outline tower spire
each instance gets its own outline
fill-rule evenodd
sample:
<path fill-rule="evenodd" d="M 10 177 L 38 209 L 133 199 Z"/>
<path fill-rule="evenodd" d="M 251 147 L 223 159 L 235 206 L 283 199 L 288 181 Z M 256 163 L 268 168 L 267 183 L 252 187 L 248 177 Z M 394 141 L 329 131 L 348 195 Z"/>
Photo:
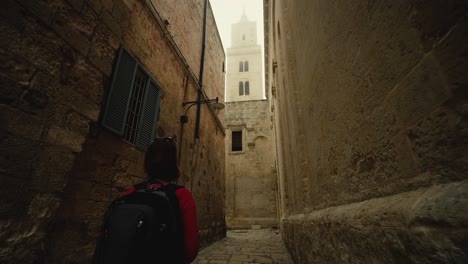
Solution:
<path fill-rule="evenodd" d="M 244 2 L 243 4 L 243 13 L 241 17 L 241 21 L 249 20 L 248 19 L 246 15 L 246 7 Z"/>

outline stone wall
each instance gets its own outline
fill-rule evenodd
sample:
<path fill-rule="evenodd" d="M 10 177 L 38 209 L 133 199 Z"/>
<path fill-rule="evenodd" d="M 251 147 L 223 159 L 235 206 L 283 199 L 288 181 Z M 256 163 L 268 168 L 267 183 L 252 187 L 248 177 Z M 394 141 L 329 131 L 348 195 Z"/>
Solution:
<path fill-rule="evenodd" d="M 282 235 L 296 263 L 465 263 L 468 259 L 468 213 L 466 205 L 468 201 L 468 155 L 467 80 L 468 4 L 464 1 L 335 1 L 305 0 L 297 1 L 265 0 L 265 42 L 267 84 L 272 93 L 276 127 L 282 220 Z"/>
<path fill-rule="evenodd" d="M 198 78 L 200 69 L 200 64 L 202 45 L 202 37 L 201 33 L 203 28 L 203 14 L 204 0 L 187 0 L 179 1 L 175 5 L 173 0 L 152 0 L 158 11 L 163 19 L 167 20 L 167 28 L 171 35 L 186 58 L 187 62 L 194 73 Z M 220 103 L 224 102 L 224 81 L 225 59 L 224 49 L 222 48 L 222 44 L 209 1 L 208 0 L 209 7 L 207 11 L 207 25 L 206 40 L 205 61 L 203 82 L 206 87 L 211 88 L 208 94 L 209 98 L 214 98 L 218 97 Z M 187 97 L 187 101 L 192 101 L 197 99 Z M 224 116 L 224 112 L 220 112 L 220 117 Z M 212 87 L 217 87 L 213 90 Z"/>
<path fill-rule="evenodd" d="M 276 201 L 276 180 L 272 138 L 272 127 L 269 104 L 268 100 L 257 100 L 255 101 L 232 102 L 226 103 L 225 121 L 226 131 L 225 147 L 226 151 L 226 220 L 228 228 L 232 229 L 245 228 L 251 228 L 251 225 L 260 225 L 264 228 L 268 228 L 277 224 Z M 232 151 L 232 131 L 242 131 L 242 151 Z"/>
<path fill-rule="evenodd" d="M 198 206 L 199 224 L 202 247 L 225 236 L 224 203 L 224 130 L 220 121 L 209 107 L 203 106 L 199 141 L 194 140 L 195 109 L 188 113 L 189 122 L 182 127 L 178 118 L 185 112 L 181 102 L 196 99 L 197 78 L 186 58 L 199 56 L 201 49 L 201 37 L 196 38 L 191 45 L 199 48 L 183 50 L 164 28 L 164 21 L 153 11 L 169 3 L 154 1 L 152 7 L 148 1 L 92 1 L 76 0 L 22 1 L 6 0 L 0 10 L 0 53 L 3 62 L 0 67 L 1 149 L 0 187 L 2 192 L 0 212 L 0 263 L 89 263 L 100 223 L 107 204 L 132 185 L 145 177 L 142 168 L 143 151 L 125 142 L 121 138 L 102 128 L 100 124 L 101 113 L 105 104 L 118 49 L 122 44 L 144 66 L 151 76 L 159 82 L 163 91 L 158 129 L 158 136 L 176 136 L 179 148 L 179 160 L 182 177 L 179 181 L 191 190 Z M 207 96 L 223 95 L 224 75 L 220 67 L 224 60 L 224 54 L 218 34 L 207 34 L 208 59 L 205 66 L 205 88 Z M 187 16 L 201 19 L 200 9 L 189 9 Z M 211 15 L 208 20 L 208 31 L 215 32 L 214 21 Z M 201 30 L 192 30 L 193 35 L 202 34 Z M 189 1 L 179 4 L 185 9 Z M 191 24 L 184 25 L 193 29 Z"/>

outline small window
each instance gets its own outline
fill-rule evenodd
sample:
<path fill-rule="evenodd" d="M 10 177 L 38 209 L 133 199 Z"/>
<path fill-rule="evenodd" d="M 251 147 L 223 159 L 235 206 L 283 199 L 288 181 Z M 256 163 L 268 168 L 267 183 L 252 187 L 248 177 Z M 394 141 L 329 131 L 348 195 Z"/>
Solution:
<path fill-rule="evenodd" d="M 102 120 L 102 125 L 111 131 L 122 137 L 127 141 L 145 150 L 153 142 L 159 111 L 160 89 L 155 82 L 143 68 L 134 57 L 133 57 L 122 47 L 119 52 L 119 56 L 117 64 L 113 73 L 113 81 L 108 96 Z"/>
<path fill-rule="evenodd" d="M 244 70 L 243 66 L 243 62 L 241 62 L 243 61 L 239 62 L 239 72 L 243 72 L 243 68 Z"/>
<path fill-rule="evenodd" d="M 244 64 L 244 71 L 247 72 L 249 71 L 249 66 L 248 61 L 245 61 Z"/>
<path fill-rule="evenodd" d="M 244 85 L 242 81 L 240 82 L 239 83 L 239 94 L 240 96 L 244 95 Z"/>
<path fill-rule="evenodd" d="M 232 151 L 242 151 L 242 131 L 232 131 Z"/>
<path fill-rule="evenodd" d="M 246 81 L 245 84 L 244 89 L 245 87 L 245 95 L 249 95 L 250 93 L 249 85 L 249 81 Z"/>

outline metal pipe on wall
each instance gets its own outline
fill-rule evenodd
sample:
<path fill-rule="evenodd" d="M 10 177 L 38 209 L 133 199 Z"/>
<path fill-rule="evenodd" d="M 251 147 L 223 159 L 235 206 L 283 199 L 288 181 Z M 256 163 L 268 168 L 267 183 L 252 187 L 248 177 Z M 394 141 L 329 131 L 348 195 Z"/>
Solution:
<path fill-rule="evenodd" d="M 202 46 L 202 50 L 200 63 L 199 84 L 198 90 L 197 107 L 196 123 L 195 128 L 195 133 L 194 138 L 197 139 L 199 138 L 200 115 L 201 111 L 201 105 L 200 103 L 202 95 L 203 84 L 204 62 L 205 54 L 206 24 L 207 3 L 208 0 L 204 0 L 204 8 L 203 25 Z"/>

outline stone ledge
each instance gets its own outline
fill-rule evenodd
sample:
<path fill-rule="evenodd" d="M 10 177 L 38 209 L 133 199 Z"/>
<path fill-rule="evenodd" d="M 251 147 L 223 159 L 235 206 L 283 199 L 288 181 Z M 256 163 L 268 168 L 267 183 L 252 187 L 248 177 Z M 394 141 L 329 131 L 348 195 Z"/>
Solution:
<path fill-rule="evenodd" d="M 277 219 L 273 217 L 254 217 L 250 218 L 246 217 L 238 217 L 234 218 L 228 218 L 226 221 L 227 227 L 229 230 L 238 229 L 251 229 L 252 225 L 259 225 L 263 228 L 271 228 L 276 225 L 277 225 Z"/>
<path fill-rule="evenodd" d="M 468 259 L 468 193 L 468 180 L 465 181 L 439 185 L 391 196 L 373 199 L 362 202 L 333 207 L 305 214 L 299 214 L 282 219 L 281 224 L 282 236 L 296 263 L 467 263 Z"/>
<path fill-rule="evenodd" d="M 404 226 L 411 227 L 418 225 L 437 223 L 446 226 L 459 226 L 468 227 L 468 184 L 468 180 L 460 182 L 439 185 L 386 197 L 372 199 L 362 202 L 333 207 L 305 214 L 298 214 L 282 219 L 282 222 L 300 222 L 304 221 L 309 222 L 334 222 L 347 225 L 360 226 L 400 227 Z"/>

